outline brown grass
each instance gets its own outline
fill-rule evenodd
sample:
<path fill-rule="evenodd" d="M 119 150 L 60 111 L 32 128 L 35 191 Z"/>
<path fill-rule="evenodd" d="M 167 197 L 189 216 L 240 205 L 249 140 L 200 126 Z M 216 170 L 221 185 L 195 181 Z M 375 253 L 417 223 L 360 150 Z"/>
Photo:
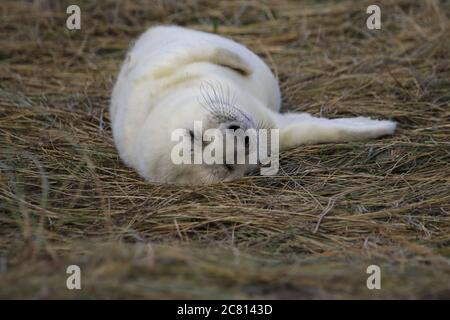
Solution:
<path fill-rule="evenodd" d="M 307 2 L 207 1 L 1 1 L 0 12 L 0 298 L 450 298 L 450 40 L 450 2 L 426 1 L 379 1 L 382 11 L 382 31 L 372 31 L 365 29 L 366 9 L 372 1 Z M 231 183 L 193 188 L 147 184 L 118 160 L 109 125 L 108 102 L 113 81 L 129 43 L 151 24 L 178 24 L 220 33 L 243 43 L 262 56 L 279 76 L 283 93 L 283 110 L 305 111 L 330 117 L 360 115 L 395 119 L 400 128 L 394 137 L 361 143 L 316 145 L 294 149 L 282 155 L 280 175 L 273 177 L 252 176 Z M 82 30 L 65 30 L 65 7 L 77 2 L 82 10 Z M 82 291 L 68 291 L 65 286 L 67 265 L 76 264 L 82 268 Z M 366 267 L 374 263 L 382 268 L 382 291 L 366 289 Z"/>

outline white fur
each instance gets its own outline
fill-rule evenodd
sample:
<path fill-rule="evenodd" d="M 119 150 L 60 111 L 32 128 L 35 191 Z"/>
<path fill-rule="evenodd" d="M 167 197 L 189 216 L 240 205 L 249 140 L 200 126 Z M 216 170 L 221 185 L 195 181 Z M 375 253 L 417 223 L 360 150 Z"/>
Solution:
<path fill-rule="evenodd" d="M 114 140 L 121 157 L 127 165 L 136 169 L 141 176 L 152 182 L 191 184 L 212 183 L 241 177 L 249 170 L 249 166 L 236 165 L 231 172 L 222 165 L 174 165 L 170 158 L 171 150 L 175 143 L 170 140 L 172 131 L 179 128 L 192 129 L 195 120 L 203 121 L 204 130 L 210 128 L 224 129 L 234 123 L 245 129 L 262 125 L 266 128 L 280 128 L 280 150 L 304 144 L 368 139 L 394 133 L 396 123 L 389 121 L 382 121 L 359 117 L 333 120 L 313 117 L 307 114 L 279 114 L 280 94 L 278 82 L 264 62 L 247 48 L 231 40 L 216 35 L 174 26 L 162 26 L 149 29 L 139 38 L 126 57 L 113 90 L 110 108 Z M 208 96 L 213 103 L 222 104 L 221 110 L 235 120 L 221 120 L 212 116 L 203 105 Z"/>

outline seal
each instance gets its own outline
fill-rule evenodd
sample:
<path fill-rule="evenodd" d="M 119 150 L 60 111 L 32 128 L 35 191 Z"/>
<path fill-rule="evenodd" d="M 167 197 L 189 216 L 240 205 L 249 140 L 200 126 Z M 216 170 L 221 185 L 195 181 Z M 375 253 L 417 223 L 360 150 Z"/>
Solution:
<path fill-rule="evenodd" d="M 110 114 L 114 141 L 120 156 L 126 165 L 133 168 L 149 182 L 199 185 L 238 179 L 255 168 L 252 164 L 175 164 L 170 157 L 175 143 L 171 138 L 173 131 L 184 127 L 187 139 L 198 144 L 194 130 L 194 121 L 201 121 L 203 130 L 214 128 L 220 130 L 279 129 L 279 147 L 281 151 L 306 144 L 342 142 L 371 139 L 395 133 L 396 123 L 388 120 L 377 120 L 364 117 L 330 119 L 314 117 L 306 113 L 280 113 L 281 97 L 278 81 L 264 61 L 244 46 L 232 40 L 217 35 L 176 26 L 156 26 L 143 33 L 128 52 L 113 89 L 110 106 Z"/>

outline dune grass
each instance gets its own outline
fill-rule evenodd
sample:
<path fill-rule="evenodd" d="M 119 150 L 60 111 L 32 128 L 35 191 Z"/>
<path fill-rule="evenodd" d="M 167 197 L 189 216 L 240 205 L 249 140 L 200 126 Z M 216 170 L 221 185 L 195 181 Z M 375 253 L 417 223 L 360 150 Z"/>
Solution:
<path fill-rule="evenodd" d="M 347 298 L 450 298 L 450 3 L 446 1 L 378 1 L 382 11 L 382 30 L 371 31 L 366 28 L 366 9 L 373 1 L 290 1 L 262 2 L 252 1 L 1 1 L 0 10 L 0 298 Z M 250 176 L 240 180 L 213 186 L 187 187 L 148 184 L 120 162 L 112 140 L 108 112 L 109 96 L 117 71 L 131 41 L 149 26 L 159 24 L 176 24 L 218 33 L 240 41 L 264 58 L 279 78 L 283 95 L 283 110 L 304 111 L 329 117 L 362 115 L 398 121 L 396 136 L 366 142 L 315 145 L 294 149 L 282 154 L 280 173 L 273 177 Z M 77 2 L 82 12 L 81 31 L 70 31 L 65 28 L 66 6 Z M 74 263 L 82 268 L 82 290 L 66 290 L 66 267 Z M 382 290 L 368 290 L 366 268 L 373 263 L 382 269 Z"/>

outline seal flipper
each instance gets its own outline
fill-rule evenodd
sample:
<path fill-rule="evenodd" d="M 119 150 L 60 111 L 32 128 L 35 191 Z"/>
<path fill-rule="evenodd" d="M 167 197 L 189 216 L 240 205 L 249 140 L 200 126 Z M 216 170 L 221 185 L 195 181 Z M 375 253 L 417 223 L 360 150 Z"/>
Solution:
<path fill-rule="evenodd" d="M 250 65 L 238 54 L 226 48 L 214 46 L 199 46 L 197 47 L 183 48 L 183 51 L 178 53 L 172 53 L 170 57 L 165 60 L 163 64 L 159 66 L 154 70 L 153 75 L 156 78 L 166 77 L 171 75 L 181 67 L 198 62 L 208 62 L 229 68 L 245 76 L 251 75 L 253 71 Z"/>
<path fill-rule="evenodd" d="M 388 120 L 376 120 L 364 117 L 347 118 L 331 119 L 314 117 L 306 113 L 278 114 L 278 126 L 280 130 L 280 149 L 284 150 L 301 145 L 321 143 L 342 142 L 365 140 L 393 134 L 396 127 L 396 123 Z"/>

